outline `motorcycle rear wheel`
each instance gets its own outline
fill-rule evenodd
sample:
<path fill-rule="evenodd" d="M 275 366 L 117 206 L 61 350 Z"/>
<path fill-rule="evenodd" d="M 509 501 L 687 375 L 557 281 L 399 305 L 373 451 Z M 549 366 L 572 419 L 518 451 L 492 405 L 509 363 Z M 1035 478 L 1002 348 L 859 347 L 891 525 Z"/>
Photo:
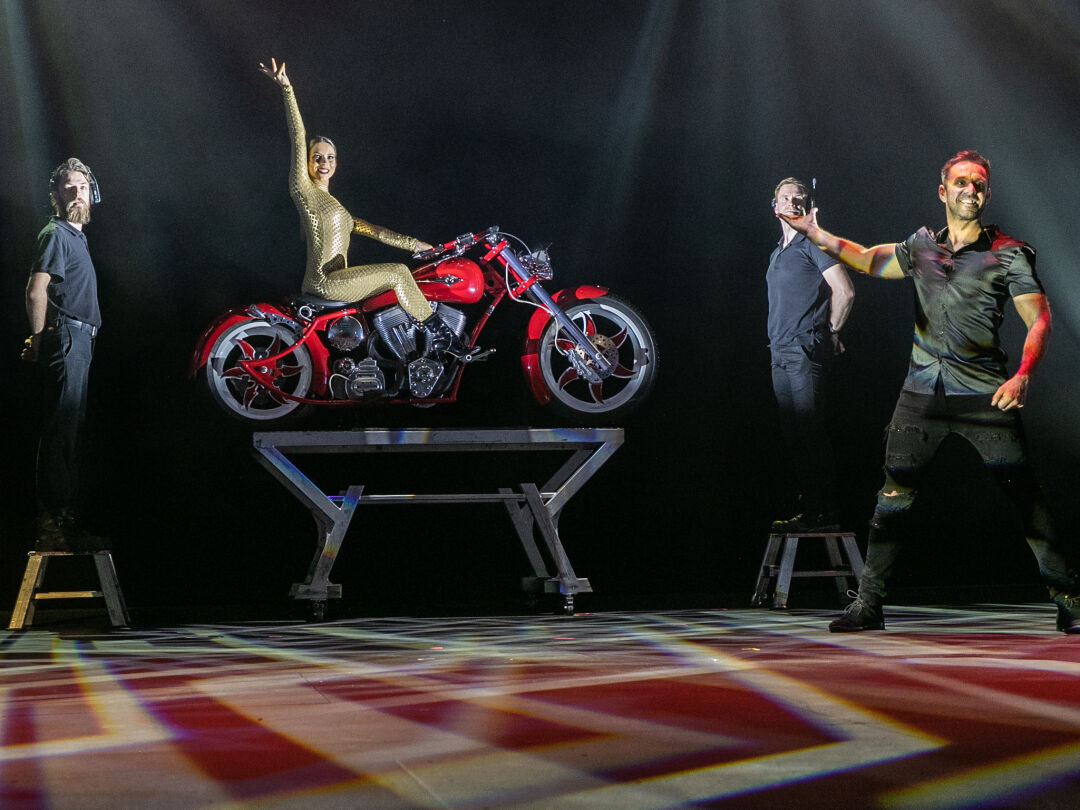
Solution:
<path fill-rule="evenodd" d="M 610 294 L 601 297 L 581 300 L 563 310 L 604 355 L 616 365 L 615 373 L 602 380 L 554 319 L 549 320 L 540 337 L 538 359 L 542 378 L 552 397 L 548 406 L 572 421 L 582 424 L 610 424 L 634 410 L 646 397 L 655 383 L 657 368 L 656 342 L 652 330 L 639 311 L 626 301 Z"/>
<path fill-rule="evenodd" d="M 207 383 L 211 398 L 227 413 L 236 419 L 265 423 L 296 417 L 305 410 L 304 404 L 285 398 L 282 393 L 301 398 L 307 395 L 312 380 L 313 364 L 308 350 L 302 345 L 295 345 L 292 352 L 276 362 L 274 370 L 274 387 L 268 387 L 256 381 L 239 364 L 239 360 L 273 356 L 296 342 L 296 335 L 286 327 L 259 320 L 248 320 L 233 325 L 216 340 L 210 352 L 205 369 Z"/>

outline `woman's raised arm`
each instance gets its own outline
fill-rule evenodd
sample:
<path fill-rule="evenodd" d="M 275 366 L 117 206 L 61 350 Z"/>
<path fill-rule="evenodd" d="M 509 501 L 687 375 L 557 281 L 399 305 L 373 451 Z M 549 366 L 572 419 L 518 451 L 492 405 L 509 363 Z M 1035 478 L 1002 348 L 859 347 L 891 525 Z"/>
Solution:
<path fill-rule="evenodd" d="M 275 59 L 271 58 L 271 64 L 269 67 L 260 62 L 259 67 L 260 72 L 268 76 L 281 86 L 285 87 L 290 85 L 290 81 L 286 73 L 286 66 L 284 61 L 278 66 Z"/>

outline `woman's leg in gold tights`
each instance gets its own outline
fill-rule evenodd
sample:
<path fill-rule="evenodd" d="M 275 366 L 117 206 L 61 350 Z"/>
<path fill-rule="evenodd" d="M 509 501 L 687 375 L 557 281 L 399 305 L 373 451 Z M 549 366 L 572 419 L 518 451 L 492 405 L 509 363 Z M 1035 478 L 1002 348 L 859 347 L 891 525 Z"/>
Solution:
<path fill-rule="evenodd" d="M 401 264 L 379 264 L 349 267 L 328 273 L 320 286 L 320 294 L 329 299 L 344 301 L 358 301 L 392 289 L 401 306 L 430 336 L 428 346 L 430 353 L 442 363 L 448 354 L 457 357 L 464 357 L 469 352 L 466 343 L 435 314 L 406 266 Z"/>
<path fill-rule="evenodd" d="M 359 301 L 389 290 L 393 290 L 402 308 L 417 321 L 423 321 L 432 316 L 431 306 L 420 290 L 408 267 L 402 264 L 388 263 L 348 267 L 328 273 L 320 287 L 320 294 L 329 299 L 343 301 Z"/>

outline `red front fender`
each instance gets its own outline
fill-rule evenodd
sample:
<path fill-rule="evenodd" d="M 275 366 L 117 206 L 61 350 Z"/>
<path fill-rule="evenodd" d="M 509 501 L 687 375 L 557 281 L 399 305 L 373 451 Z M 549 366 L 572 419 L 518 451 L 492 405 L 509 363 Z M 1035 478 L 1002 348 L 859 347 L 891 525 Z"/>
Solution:
<path fill-rule="evenodd" d="M 543 380 L 538 358 L 539 340 L 544 328 L 552 316 L 546 309 L 537 308 L 528 322 L 521 357 L 522 368 L 526 384 L 536 401 L 544 406 L 551 400 L 551 394 Z M 553 297 L 557 305 L 561 308 L 571 307 L 575 301 L 600 297 L 607 295 L 608 289 L 590 285 L 583 285 L 572 289 L 565 289 L 558 292 Z"/>

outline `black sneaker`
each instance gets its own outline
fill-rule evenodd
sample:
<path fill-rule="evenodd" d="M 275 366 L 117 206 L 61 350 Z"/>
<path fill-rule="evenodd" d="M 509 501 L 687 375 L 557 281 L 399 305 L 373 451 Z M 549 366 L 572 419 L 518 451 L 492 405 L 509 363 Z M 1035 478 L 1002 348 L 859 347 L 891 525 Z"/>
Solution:
<path fill-rule="evenodd" d="M 829 624 L 829 630 L 834 633 L 853 632 L 858 632 L 870 630 L 884 630 L 885 627 L 881 608 L 873 606 L 862 599 L 855 592 L 849 591 L 848 595 L 855 599 L 845 609 L 843 614 Z"/>
<path fill-rule="evenodd" d="M 1053 595 L 1053 600 L 1057 605 L 1058 609 L 1057 618 L 1057 629 L 1067 634 L 1075 634 L 1080 635 L 1080 595 L 1071 596 L 1063 593 Z"/>
<path fill-rule="evenodd" d="M 839 531 L 840 527 L 835 515 L 830 513 L 823 513 L 811 514 L 801 513 L 789 519 L 773 521 L 771 525 L 771 534 L 805 533 Z"/>

